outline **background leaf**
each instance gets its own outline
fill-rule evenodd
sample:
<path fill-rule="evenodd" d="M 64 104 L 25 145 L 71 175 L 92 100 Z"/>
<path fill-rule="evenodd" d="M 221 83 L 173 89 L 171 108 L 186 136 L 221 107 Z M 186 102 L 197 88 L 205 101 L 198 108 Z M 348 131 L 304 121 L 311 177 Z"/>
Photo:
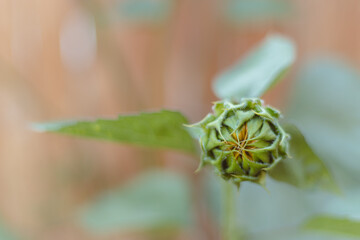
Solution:
<path fill-rule="evenodd" d="M 243 97 L 260 97 L 279 80 L 283 77 L 284 74 L 294 62 L 296 53 L 295 52 L 295 47 L 292 41 L 287 38 L 280 35 L 269 35 L 259 46 L 252 50 L 246 58 L 241 60 L 228 70 L 218 76 L 213 85 L 213 89 L 216 95 L 221 99 L 229 98 L 230 99 L 239 100 Z"/>
<path fill-rule="evenodd" d="M 316 216 L 305 222 L 304 226 L 303 224 L 303 229 L 317 231 L 332 234 L 342 234 L 340 235 L 359 237 L 360 239 L 360 221 L 348 220 L 350 219 L 343 218 L 339 218 L 331 216 Z"/>
<path fill-rule="evenodd" d="M 293 239 L 297 234 L 293 229 L 295 228 L 305 220 L 310 217 L 315 208 L 309 203 L 307 194 L 301 189 L 293 187 L 291 185 L 278 182 L 270 178 L 266 179 L 266 188 L 270 191 L 265 191 L 262 187 L 253 183 L 247 182 L 242 183 L 239 191 L 236 192 L 236 205 L 237 227 L 246 237 L 243 239 L 280 239 L 281 234 L 287 234 L 286 229 L 292 229 L 291 237 L 284 239 Z M 212 173 L 207 175 L 205 180 L 207 193 L 206 202 L 209 210 L 218 221 L 219 225 L 221 222 L 221 202 L 223 201 L 221 192 L 221 179 Z"/>
<path fill-rule="evenodd" d="M 294 90 L 294 96 L 288 108 L 287 117 L 299 127 L 306 137 L 309 143 L 316 151 L 322 159 L 326 160 L 326 164 L 332 168 L 337 183 L 342 184 L 341 189 L 348 187 L 358 188 L 358 183 L 360 180 L 360 152 L 358 147 L 360 136 L 360 110 L 359 106 L 360 100 L 360 77 L 358 72 L 348 64 L 340 60 L 325 58 L 317 58 L 307 63 L 300 71 Z"/>
<path fill-rule="evenodd" d="M 259 23 L 268 21 L 279 20 L 284 20 L 291 16 L 293 8 L 292 2 L 284 0 L 228 0 L 226 7 L 226 15 L 229 20 L 233 22 L 246 24 L 253 23 Z"/>
<path fill-rule="evenodd" d="M 170 16 L 173 5 L 173 0 L 117 0 L 117 9 L 120 20 L 124 21 L 128 21 L 134 23 L 157 23 L 161 22 L 165 20 Z"/>
<path fill-rule="evenodd" d="M 329 190 L 338 192 L 338 189 L 329 171 L 324 163 L 314 152 L 308 144 L 301 132 L 292 124 L 287 123 L 282 125 L 287 133 L 289 133 L 291 137 L 290 144 L 290 153 L 291 157 L 280 162 L 269 173 L 270 176 L 276 180 L 286 182 L 295 186 L 303 188 L 310 188 L 314 189 L 318 187 Z"/>
<path fill-rule="evenodd" d="M 240 189 L 236 194 L 237 222 L 237 229 L 249 240 L 261 240 L 265 239 L 270 240 L 345 240 L 344 236 L 336 236 L 322 235 L 312 231 L 305 232 L 301 230 L 303 223 L 315 215 L 324 214 L 335 214 L 343 216 L 350 215 L 360 209 L 359 203 L 360 197 L 359 190 L 355 196 L 343 196 L 335 195 L 320 191 L 309 191 L 276 181 L 268 177 L 266 185 L 268 191 L 265 191 L 261 186 L 248 182 L 242 183 Z M 207 194 L 204 202 L 208 208 L 213 217 L 218 220 L 218 224 L 221 224 L 221 201 L 222 203 L 221 185 L 218 177 L 211 172 L 204 177 L 205 189 Z M 358 213 L 354 218 L 360 219 L 360 215 Z"/>
<path fill-rule="evenodd" d="M 12 240 L 19 239 L 13 235 L 12 232 L 9 231 L 6 225 L 3 224 L 3 221 L 0 221 L 0 239 L 3 240 Z"/>
<path fill-rule="evenodd" d="M 183 176 L 173 173 L 157 170 L 143 174 L 123 188 L 114 189 L 101 195 L 86 206 L 81 214 L 81 222 L 84 227 L 90 231 L 102 234 L 111 233 L 121 231 L 144 230 L 181 228 L 189 226 L 192 222 L 191 200 L 189 183 Z"/>
<path fill-rule="evenodd" d="M 109 120 L 101 119 L 94 121 L 73 121 L 37 124 L 33 125 L 35 130 L 61 133 L 84 137 L 95 138 L 132 144 L 157 148 L 165 148 L 179 150 L 191 153 L 195 153 L 195 146 L 191 136 L 184 128 L 183 126 L 187 121 L 183 115 L 178 112 L 168 111 L 162 110 L 164 111 L 149 113 L 142 113 L 138 115 L 119 116 L 119 118 L 114 120 Z"/>

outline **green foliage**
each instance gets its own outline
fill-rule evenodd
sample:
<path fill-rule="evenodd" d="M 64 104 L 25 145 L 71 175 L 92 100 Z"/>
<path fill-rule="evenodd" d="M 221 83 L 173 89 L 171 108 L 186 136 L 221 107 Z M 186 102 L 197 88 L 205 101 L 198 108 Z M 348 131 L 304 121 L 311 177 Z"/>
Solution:
<path fill-rule="evenodd" d="M 269 172 L 270 176 L 276 180 L 286 182 L 295 186 L 303 188 L 310 188 L 314 189 L 318 187 L 333 191 L 338 191 L 337 187 L 328 169 L 324 163 L 314 152 L 308 144 L 301 132 L 293 125 L 288 123 L 286 124 L 282 124 L 286 132 L 291 135 L 290 146 L 290 153 L 291 157 L 278 163 L 278 165 Z"/>
<path fill-rule="evenodd" d="M 119 231 L 146 230 L 159 230 L 174 229 L 189 226 L 193 220 L 192 212 L 190 206 L 191 201 L 189 184 L 183 176 L 173 173 L 158 170 L 143 174 L 123 188 L 114 189 L 101 195 L 86 206 L 81 214 L 81 222 L 83 226 L 91 232 L 102 234 L 113 233 Z"/>
<path fill-rule="evenodd" d="M 295 47 L 292 41 L 287 38 L 280 35 L 269 35 L 259 46 L 252 50 L 246 58 L 241 60 L 228 70 L 218 76 L 213 85 L 213 89 L 216 95 L 221 99 L 231 99 L 239 101 L 242 97 L 260 97 L 283 77 L 285 73 L 294 62 L 296 54 Z"/>
<path fill-rule="evenodd" d="M 334 234 L 346 236 L 359 237 L 360 239 L 360 221 L 350 220 L 345 218 L 341 218 L 330 216 L 315 216 L 304 223 L 303 228 L 305 230 L 315 231 L 320 232 L 331 234 Z"/>
<path fill-rule="evenodd" d="M 186 118 L 181 114 L 177 112 L 162 110 L 164 111 L 149 113 L 143 113 L 136 115 L 119 116 L 118 119 L 110 120 L 101 119 L 94 121 L 73 121 L 49 123 L 37 124 L 34 125 L 34 129 L 39 131 L 54 132 L 84 137 L 101 139 L 156 148 L 162 148 L 178 150 L 190 153 L 195 153 L 195 145 L 189 133 L 184 129 L 183 124 L 187 123 Z"/>

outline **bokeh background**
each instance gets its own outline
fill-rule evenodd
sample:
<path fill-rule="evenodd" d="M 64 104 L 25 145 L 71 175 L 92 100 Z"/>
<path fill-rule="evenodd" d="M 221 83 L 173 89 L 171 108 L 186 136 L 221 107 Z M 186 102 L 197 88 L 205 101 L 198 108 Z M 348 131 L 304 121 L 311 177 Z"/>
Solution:
<path fill-rule="evenodd" d="M 183 174 L 196 182 L 198 176 L 192 176 L 198 161 L 182 154 L 156 151 L 104 142 L 100 142 L 32 132 L 29 127 L 32 122 L 91 117 L 115 117 L 119 114 L 164 108 L 178 110 L 184 113 L 190 121 L 198 121 L 210 110 L 211 102 L 217 100 L 210 87 L 215 75 L 230 66 L 267 35 L 274 32 L 281 33 L 293 39 L 298 48 L 298 59 L 294 67 L 283 82 L 265 96 L 266 102 L 285 110 L 297 71 L 305 60 L 317 55 L 333 55 L 359 66 L 360 62 L 360 2 L 356 0 L 226 0 L 92 0 L 86 1 L 0 0 L 0 196 L 1 228 L 22 239 L 151 239 L 145 234 L 134 231 L 117 233 L 99 237 L 89 232 L 76 222 L 76 211 L 101 192 L 126 183 L 140 172 L 155 166 Z M 203 205 L 196 195 L 192 200 L 198 228 L 178 232 L 173 239 L 218 239 L 218 231 Z"/>

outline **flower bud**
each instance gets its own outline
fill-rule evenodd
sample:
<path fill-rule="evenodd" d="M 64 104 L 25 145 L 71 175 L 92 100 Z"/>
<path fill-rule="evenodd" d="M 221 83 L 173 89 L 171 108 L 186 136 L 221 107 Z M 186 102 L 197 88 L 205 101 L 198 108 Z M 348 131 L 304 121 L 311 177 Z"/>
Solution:
<path fill-rule="evenodd" d="M 212 114 L 208 114 L 202 121 L 190 126 L 196 130 L 198 134 L 202 152 L 201 161 L 199 169 L 204 165 L 212 165 L 222 178 L 233 181 L 237 186 L 243 181 L 250 181 L 264 185 L 266 172 L 273 167 L 282 159 L 288 157 L 288 148 L 289 136 L 279 124 L 278 119 L 280 116 L 280 112 L 273 108 L 263 106 L 262 100 L 255 98 L 244 98 L 238 105 L 228 101 L 222 101 L 214 103 Z"/>

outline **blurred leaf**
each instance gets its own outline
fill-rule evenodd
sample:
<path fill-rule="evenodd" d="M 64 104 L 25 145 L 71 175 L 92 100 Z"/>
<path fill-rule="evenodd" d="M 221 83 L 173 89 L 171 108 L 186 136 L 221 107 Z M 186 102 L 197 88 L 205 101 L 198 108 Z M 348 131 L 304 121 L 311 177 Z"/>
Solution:
<path fill-rule="evenodd" d="M 226 15 L 230 21 L 239 23 L 260 22 L 264 22 L 274 20 L 284 20 L 288 17 L 290 17 L 293 9 L 291 1 L 283 0 L 228 0 L 226 8 Z"/>
<path fill-rule="evenodd" d="M 360 100 L 360 77 L 358 72 L 349 65 L 344 62 L 333 59 L 315 59 L 307 63 L 301 70 L 296 84 L 294 88 L 294 96 L 289 106 L 287 116 L 292 119 L 307 137 L 307 139 L 311 145 L 326 163 L 331 165 L 337 181 L 349 186 L 358 187 L 360 167 L 360 151 L 358 146 L 360 137 L 360 110 L 359 106 Z M 352 181 L 344 182 L 351 177 L 355 178 Z"/>
<path fill-rule="evenodd" d="M 126 21 L 147 23 L 150 22 L 160 22 L 166 19 L 170 14 L 172 8 L 173 2 L 172 0 L 117 0 L 117 8 L 120 19 Z"/>
<path fill-rule="evenodd" d="M 295 59 L 295 46 L 291 40 L 281 35 L 269 35 L 259 46 L 252 50 L 246 58 L 241 60 L 228 70 L 218 76 L 213 85 L 214 93 L 221 99 L 227 98 L 237 100 L 239 100 L 244 97 L 260 97 L 283 77 L 285 73 L 293 63 Z"/>
<path fill-rule="evenodd" d="M 291 228 L 300 224 L 312 214 L 312 207 L 307 203 L 306 194 L 298 188 L 294 188 L 287 184 L 283 184 L 269 178 L 266 183 L 268 191 L 266 191 L 259 185 L 249 182 L 245 182 L 241 184 L 240 189 L 236 194 L 236 204 L 237 227 L 246 237 L 245 239 L 253 239 L 255 236 L 267 233 L 266 237 L 258 239 L 277 239 L 272 235 L 278 236 L 283 229 Z M 213 173 L 206 175 L 205 188 L 207 194 L 204 201 L 213 217 L 221 224 L 221 204 L 223 200 L 222 190 L 220 182 L 217 177 Z"/>
<path fill-rule="evenodd" d="M 360 219 L 360 190 L 357 186 L 357 189 L 351 189 L 347 191 L 344 191 L 344 194 L 340 195 L 332 195 L 335 196 L 331 198 L 327 197 L 327 198 L 323 200 L 326 201 L 326 204 L 323 203 L 323 209 L 321 212 L 322 214 L 331 215 L 337 215 L 346 216 L 350 217 L 354 219 Z"/>
<path fill-rule="evenodd" d="M 192 223 L 190 188 L 189 184 L 185 178 L 177 174 L 158 170 L 146 173 L 140 176 L 132 182 L 123 188 L 115 189 L 101 195 L 86 207 L 81 215 L 81 221 L 84 227 L 90 231 L 102 234 L 121 231 L 143 230 L 170 229 L 179 228 L 188 226 Z"/>
<path fill-rule="evenodd" d="M 262 187 L 250 182 L 245 182 L 241 184 L 240 190 L 237 194 L 236 206 L 237 210 L 238 223 L 237 228 L 247 237 L 244 239 L 259 240 L 344 240 L 344 237 L 332 236 L 325 236 L 320 235 L 315 232 L 304 232 L 299 230 L 305 221 L 315 215 L 322 214 L 336 214 L 352 216 L 354 218 L 360 218 L 359 206 L 360 190 L 353 196 L 331 194 L 325 191 L 309 191 L 276 181 L 270 177 L 267 180 L 267 192 Z M 204 203 L 213 217 L 221 224 L 221 202 L 222 198 L 221 183 L 213 173 L 204 175 L 205 192 Z M 357 212 L 354 216 L 353 212 Z"/>
<path fill-rule="evenodd" d="M 355 221 L 343 218 L 339 218 L 330 216 L 317 216 L 310 219 L 303 225 L 303 229 L 324 232 L 332 234 L 340 234 L 346 236 L 350 236 L 359 237 L 360 239 L 360 221 Z"/>
<path fill-rule="evenodd" d="M 15 238 L 13 234 L 12 235 L 10 231 L 8 231 L 8 230 L 2 223 L 1 221 L 0 226 L 0 239 L 3 240 L 14 240 L 19 238 Z"/>
<path fill-rule="evenodd" d="M 183 115 L 178 112 L 167 111 L 163 110 L 163 111 L 151 113 L 143 113 L 136 115 L 119 116 L 119 118 L 115 120 L 105 120 L 101 119 L 94 121 L 71 121 L 39 124 L 35 124 L 33 128 L 39 131 L 55 132 L 91 138 L 95 138 L 107 140 L 157 148 L 165 148 L 179 150 L 191 153 L 195 153 L 195 146 L 191 136 L 184 128 L 183 126 L 187 121 Z"/>
<path fill-rule="evenodd" d="M 282 125 L 287 133 L 291 134 L 290 149 L 291 158 L 286 159 L 278 163 L 279 164 L 269 172 L 269 175 L 276 180 L 286 182 L 297 187 L 306 188 L 315 188 L 319 187 L 336 192 L 340 192 L 339 191 L 329 171 L 323 162 L 314 152 L 308 144 L 302 133 L 298 130 L 296 126 L 287 123 Z"/>

